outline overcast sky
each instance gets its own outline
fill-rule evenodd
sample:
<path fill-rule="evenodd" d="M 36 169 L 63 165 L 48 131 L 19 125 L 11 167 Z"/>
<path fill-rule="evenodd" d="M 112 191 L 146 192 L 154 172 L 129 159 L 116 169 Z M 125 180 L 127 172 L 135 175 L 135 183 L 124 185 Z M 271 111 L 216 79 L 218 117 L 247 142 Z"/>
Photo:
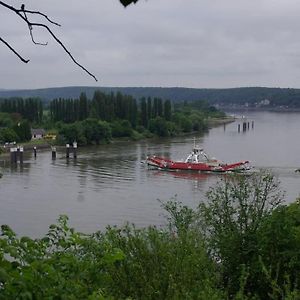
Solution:
<path fill-rule="evenodd" d="M 12 13 L 0 6 L 0 36 L 8 41 L 23 56 L 30 59 L 29 64 L 24 64 L 4 45 L 0 43 L 0 88 L 36 88 L 83 85 L 94 86 L 144 86 L 214 88 L 253 86 L 286 87 L 300 87 L 300 0 L 141 0 L 135 5 L 131 5 L 125 9 L 117 0 L 25 1 L 9 1 L 9 4 L 19 7 L 24 2 L 27 9 L 40 10 L 62 25 L 62 27 L 51 27 L 57 36 L 61 39 L 77 60 L 99 79 L 97 83 L 71 61 L 65 52 L 44 31 L 34 30 L 35 40 L 49 43 L 47 47 L 33 45 L 25 25 Z"/>

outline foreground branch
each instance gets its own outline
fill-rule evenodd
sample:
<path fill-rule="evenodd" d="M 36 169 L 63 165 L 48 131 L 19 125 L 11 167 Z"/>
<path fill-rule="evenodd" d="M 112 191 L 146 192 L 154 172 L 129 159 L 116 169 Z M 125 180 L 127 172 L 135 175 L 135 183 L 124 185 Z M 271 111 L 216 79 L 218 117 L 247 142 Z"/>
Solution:
<path fill-rule="evenodd" d="M 25 63 L 28 63 L 29 61 L 28 59 L 24 59 L 10 44 L 0 37 L 0 41 L 6 45 L 21 61 Z"/>
<path fill-rule="evenodd" d="M 43 13 L 38 11 L 34 11 L 25 9 L 25 5 L 23 3 L 20 9 L 18 9 L 0 0 L 0 5 L 6 8 L 11 11 L 15 12 L 19 18 L 20 18 L 27 24 L 32 42 L 36 45 L 41 45 L 45 46 L 49 43 L 44 43 L 36 42 L 33 35 L 33 27 L 41 27 L 45 29 L 52 37 L 63 49 L 71 59 L 72 61 L 89 75 L 95 79 L 95 81 L 98 81 L 95 75 L 90 72 L 74 58 L 70 51 L 66 47 L 63 43 L 53 32 L 47 25 L 43 23 L 39 23 L 31 22 L 28 18 L 28 14 L 33 15 L 38 15 L 42 17 L 51 24 L 57 26 L 61 26 L 60 24 L 51 20 L 47 15 Z M 0 37 L 0 41 L 6 45 L 22 62 L 27 63 L 30 61 L 25 59 L 11 46 L 11 45 Z"/>

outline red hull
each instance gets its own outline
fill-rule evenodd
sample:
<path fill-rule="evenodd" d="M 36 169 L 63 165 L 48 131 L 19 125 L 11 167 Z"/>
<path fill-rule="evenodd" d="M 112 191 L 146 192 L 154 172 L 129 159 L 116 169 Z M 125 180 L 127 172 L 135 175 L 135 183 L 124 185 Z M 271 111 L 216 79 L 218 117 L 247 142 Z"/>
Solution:
<path fill-rule="evenodd" d="M 154 167 L 161 169 L 170 170 L 187 170 L 203 172 L 217 172 L 244 171 L 249 169 L 248 165 L 249 161 L 242 161 L 230 164 L 219 163 L 218 161 L 212 161 L 207 163 L 201 162 L 185 162 L 173 161 L 169 159 L 155 156 L 147 157 L 147 164 Z"/>

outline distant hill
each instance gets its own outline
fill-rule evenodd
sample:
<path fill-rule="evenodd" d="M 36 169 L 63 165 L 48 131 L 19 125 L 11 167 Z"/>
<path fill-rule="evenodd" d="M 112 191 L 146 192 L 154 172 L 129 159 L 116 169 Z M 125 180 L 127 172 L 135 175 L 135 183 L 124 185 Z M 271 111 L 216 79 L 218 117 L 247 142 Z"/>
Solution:
<path fill-rule="evenodd" d="M 85 92 L 88 98 L 92 98 L 93 94 L 95 90 L 100 90 L 106 93 L 115 92 L 119 91 L 123 94 L 131 95 L 137 99 L 144 97 L 159 97 L 165 99 L 169 99 L 176 102 L 183 101 L 205 100 L 213 104 L 218 104 L 222 106 L 257 106 L 261 105 L 268 106 L 275 106 L 300 107 L 300 89 L 280 88 L 254 87 L 219 89 L 199 89 L 193 88 L 171 87 L 166 88 L 160 87 L 96 87 L 78 86 L 74 87 L 69 87 L 49 88 L 39 89 L 17 90 L 0 90 L 0 98 L 20 97 L 24 98 L 31 97 L 40 97 L 45 103 L 55 98 L 78 98 L 81 92 Z"/>

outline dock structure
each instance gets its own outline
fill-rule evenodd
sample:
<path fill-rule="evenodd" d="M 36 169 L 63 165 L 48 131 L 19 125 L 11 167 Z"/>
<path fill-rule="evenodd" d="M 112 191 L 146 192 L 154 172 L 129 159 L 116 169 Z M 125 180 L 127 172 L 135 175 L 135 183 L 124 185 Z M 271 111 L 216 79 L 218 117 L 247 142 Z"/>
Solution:
<path fill-rule="evenodd" d="M 72 151 L 73 155 L 73 158 L 76 159 L 77 157 L 77 142 L 75 141 L 71 144 L 73 145 L 67 144 L 66 145 L 66 158 L 68 159 L 70 158 L 70 154 Z"/>
<path fill-rule="evenodd" d="M 248 119 L 243 116 L 242 115 L 241 122 L 238 123 L 237 128 L 238 132 L 241 132 L 242 129 L 242 132 L 246 132 L 246 131 L 250 130 L 250 123 L 251 125 L 251 129 L 254 129 L 254 120 L 249 121 Z"/>
<path fill-rule="evenodd" d="M 10 148 L 10 160 L 11 164 L 17 164 L 19 159 L 20 164 L 23 164 L 23 156 L 24 150 L 23 146 L 16 146 L 18 147 L 14 147 Z"/>

